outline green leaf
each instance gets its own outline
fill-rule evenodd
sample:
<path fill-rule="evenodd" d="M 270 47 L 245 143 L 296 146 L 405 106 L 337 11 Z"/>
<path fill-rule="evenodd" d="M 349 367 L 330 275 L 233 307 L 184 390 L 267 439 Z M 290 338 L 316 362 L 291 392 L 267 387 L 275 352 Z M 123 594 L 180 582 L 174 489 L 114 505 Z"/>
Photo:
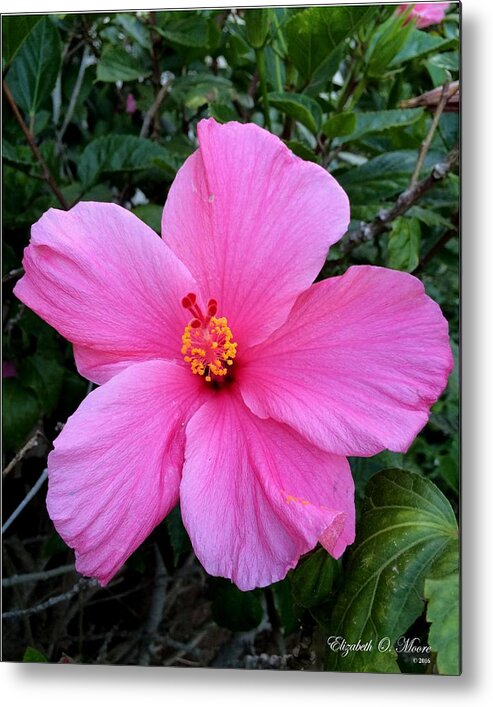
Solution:
<path fill-rule="evenodd" d="M 230 105 L 218 102 L 210 104 L 208 108 L 209 115 L 214 118 L 221 123 L 225 123 L 230 121 L 234 121 L 238 120 L 238 115 L 235 109 Z"/>
<path fill-rule="evenodd" d="M 455 515 L 447 499 L 433 483 L 420 475 L 399 469 L 387 469 L 373 476 L 368 484 L 367 493 L 357 531 L 356 541 L 350 552 L 348 564 L 327 629 L 332 636 L 341 636 L 348 644 L 369 643 L 371 650 L 364 652 L 351 651 L 344 657 L 341 652 L 328 650 L 327 669 L 355 672 L 386 672 L 395 668 L 395 655 L 392 646 L 424 611 L 424 583 L 426 578 L 439 577 L 439 572 L 450 570 L 449 556 L 457 551 L 458 533 Z M 379 642 L 386 637 L 390 640 L 389 651 L 378 651 Z"/>
<path fill-rule="evenodd" d="M 287 147 L 296 155 L 300 157 L 305 160 L 314 162 L 319 163 L 318 157 L 310 147 L 303 143 L 298 140 L 290 140 L 286 142 Z"/>
<path fill-rule="evenodd" d="M 41 21 L 42 17 L 38 15 L 19 15 L 15 16 L 2 16 L 2 40 L 3 62 L 7 65 L 15 56 L 22 44 L 36 25 Z"/>
<path fill-rule="evenodd" d="M 234 585 L 230 582 L 226 580 L 215 578 L 212 583 L 214 597 L 212 607 L 212 615 L 215 622 L 219 625 L 234 631 L 247 631 L 252 629 L 259 625 L 263 615 L 263 610 L 258 595 L 258 591 L 241 591 Z"/>
<path fill-rule="evenodd" d="M 150 50 L 152 45 L 149 29 L 143 23 L 137 16 L 126 13 L 116 14 L 114 21 L 121 26 L 124 31 L 131 37 L 144 49 Z"/>
<path fill-rule="evenodd" d="M 421 235 L 421 229 L 420 222 L 417 218 L 401 217 L 393 222 L 391 231 L 389 236 L 387 258 L 387 265 L 391 268 L 407 272 L 411 272 L 418 266 L 419 262 Z"/>
<path fill-rule="evenodd" d="M 335 7 L 313 7 L 296 12 L 286 24 L 284 32 L 288 48 L 288 54 L 291 61 L 305 79 L 309 79 L 321 64 L 328 59 L 344 40 L 354 35 L 359 27 L 370 18 L 374 11 L 373 7 L 363 7 L 351 6 Z"/>
<path fill-rule="evenodd" d="M 159 34 L 171 43 L 186 47 L 197 48 L 207 47 L 209 40 L 209 28 L 205 18 L 195 13 L 185 12 L 170 12 L 166 13 L 158 13 L 162 16 L 154 28 Z"/>
<path fill-rule="evenodd" d="M 249 9 L 245 10 L 244 17 L 246 25 L 246 37 L 248 42 L 253 49 L 258 49 L 264 46 L 268 35 L 271 16 L 271 9 L 267 8 L 260 8 L 256 9 Z"/>
<path fill-rule="evenodd" d="M 48 659 L 42 652 L 32 646 L 28 646 L 25 650 L 22 660 L 22 662 L 27 663 L 47 663 Z"/>
<path fill-rule="evenodd" d="M 161 220 L 163 209 L 164 207 L 153 204 L 142 204 L 133 208 L 132 212 L 154 230 L 159 236 L 161 232 Z"/>
<path fill-rule="evenodd" d="M 169 537 L 173 553 L 173 559 L 175 567 L 177 566 L 182 556 L 191 551 L 191 545 L 189 537 L 183 524 L 179 504 L 167 515 L 166 522 Z"/>
<path fill-rule="evenodd" d="M 20 48 L 12 64 L 6 79 L 13 96 L 18 105 L 30 116 L 34 116 L 42 104 L 50 95 L 55 85 L 61 64 L 61 46 L 59 34 L 52 21 L 45 16 L 32 30 Z"/>
<path fill-rule="evenodd" d="M 356 114 L 351 112 L 348 113 L 334 114 L 327 119 L 322 128 L 323 133 L 329 138 L 351 135 L 356 129 Z"/>
<path fill-rule="evenodd" d="M 360 205 L 374 204 L 390 198 L 407 188 L 417 159 L 417 153 L 413 150 L 399 150 L 380 154 L 359 166 L 337 175 L 338 180 L 348 194 L 351 204 Z M 440 156 L 435 153 L 428 152 L 425 160 L 424 169 L 429 168 L 440 160 Z"/>
<path fill-rule="evenodd" d="M 393 14 L 379 26 L 373 35 L 369 44 L 366 54 L 367 71 L 369 76 L 377 78 L 386 74 L 392 61 L 405 45 L 413 29 L 412 24 L 406 24 L 406 17 L 402 14 Z"/>
<path fill-rule="evenodd" d="M 2 384 L 2 402 L 3 412 L 2 419 L 3 441 L 5 451 L 11 452 L 17 450 L 24 442 L 36 423 L 41 412 L 38 400 L 34 392 L 27 388 L 16 378 L 5 378 Z"/>
<path fill-rule="evenodd" d="M 20 365 L 19 376 L 24 386 L 33 390 L 37 397 L 42 411 L 48 414 L 52 414 L 58 402 L 62 387 L 64 371 L 63 367 L 54 360 L 38 354 L 23 358 Z"/>
<path fill-rule="evenodd" d="M 293 596 L 289 576 L 284 579 L 271 585 L 275 607 L 280 619 L 284 632 L 288 635 L 297 630 L 299 626 L 299 620 L 302 609 L 294 605 L 293 600 Z"/>
<path fill-rule="evenodd" d="M 205 74 L 201 74 L 189 75 L 176 79 L 173 83 L 171 95 L 177 104 L 182 104 L 191 109 L 195 110 L 207 104 L 222 103 L 227 103 L 235 94 L 232 82 L 224 77 Z"/>
<path fill-rule="evenodd" d="M 437 666 L 440 674 L 449 675 L 460 675 L 460 665 L 459 650 L 460 646 L 459 629 L 460 625 L 459 610 L 459 573 L 455 572 L 445 577 L 437 579 L 426 579 L 424 587 L 424 595 L 428 602 L 426 618 L 431 625 L 429 633 L 429 643 L 433 651 L 437 653 Z"/>
<path fill-rule="evenodd" d="M 391 129 L 406 127 L 416 122 L 423 116 L 423 109 L 396 109 L 394 110 L 372 111 L 362 113 L 348 114 L 355 116 L 355 126 L 353 131 L 347 135 L 342 142 L 354 141 L 371 134 L 378 134 Z"/>
<path fill-rule="evenodd" d="M 162 146 L 155 144 L 151 140 L 131 135 L 108 135 L 96 139 L 87 145 L 80 158 L 78 166 L 79 179 L 86 188 L 96 183 L 103 174 L 137 171 L 168 163 L 170 156 L 167 150 Z"/>
<path fill-rule="evenodd" d="M 97 80 L 104 82 L 131 81 L 150 75 L 151 71 L 150 67 L 143 66 L 142 61 L 121 47 L 113 45 L 107 45 L 104 49 L 98 62 L 96 76 Z"/>
<path fill-rule="evenodd" d="M 449 229 L 453 227 L 452 222 L 441 215 L 441 214 L 434 210 L 423 208 L 419 206 L 412 206 L 407 212 L 408 216 L 418 219 L 427 226 L 434 227 L 445 228 Z"/>
<path fill-rule="evenodd" d="M 390 63 L 389 69 L 414 59 L 421 58 L 430 54 L 435 54 L 450 48 L 455 48 L 457 45 L 457 39 L 445 39 L 427 32 L 412 28 L 405 44 L 394 57 Z M 409 24 L 408 27 L 413 27 Z"/>
<path fill-rule="evenodd" d="M 294 120 L 302 124 L 315 134 L 320 130 L 322 119 L 322 110 L 317 102 L 313 99 L 305 95 L 285 92 L 272 92 L 268 94 L 269 105 L 281 111 Z"/>
<path fill-rule="evenodd" d="M 447 53 L 434 54 L 428 59 L 428 63 L 438 68 L 445 69 L 452 72 L 459 72 L 459 56 L 458 52 L 445 52 Z"/>
<path fill-rule="evenodd" d="M 327 552 L 324 548 L 319 548 L 307 558 L 301 562 L 293 573 L 291 578 L 293 594 L 295 601 L 303 607 L 310 608 L 325 603 L 330 597 L 334 582 L 339 573 L 339 567 L 337 563 Z"/>

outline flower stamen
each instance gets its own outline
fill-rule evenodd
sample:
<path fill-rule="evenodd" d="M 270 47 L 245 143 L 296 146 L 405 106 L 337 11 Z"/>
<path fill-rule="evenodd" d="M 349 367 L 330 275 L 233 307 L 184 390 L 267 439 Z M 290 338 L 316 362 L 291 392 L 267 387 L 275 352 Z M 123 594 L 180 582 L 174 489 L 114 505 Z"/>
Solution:
<path fill-rule="evenodd" d="M 182 352 L 185 362 L 190 364 L 192 373 L 196 375 L 204 376 L 206 382 L 221 381 L 228 373 L 237 354 L 237 345 L 233 340 L 233 335 L 227 321 L 226 317 L 217 317 L 217 300 L 209 299 L 207 304 L 206 315 L 204 315 L 198 303 L 195 293 L 189 293 L 182 300 L 182 306 L 191 313 L 193 318 L 186 327 L 182 339 Z"/>

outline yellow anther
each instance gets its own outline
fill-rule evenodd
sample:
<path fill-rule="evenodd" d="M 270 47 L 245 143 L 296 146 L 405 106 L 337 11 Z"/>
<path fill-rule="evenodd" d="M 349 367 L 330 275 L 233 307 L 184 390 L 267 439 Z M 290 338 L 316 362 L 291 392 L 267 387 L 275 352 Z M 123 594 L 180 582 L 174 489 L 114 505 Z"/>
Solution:
<path fill-rule="evenodd" d="M 206 382 L 212 382 L 215 378 L 220 379 L 227 375 L 228 369 L 232 365 L 237 354 L 237 344 L 233 340 L 233 335 L 226 318 L 212 316 L 207 319 L 203 319 L 200 326 L 188 324 L 183 334 L 181 351 L 184 357 L 184 361 L 190 365 L 193 374 L 203 376 Z"/>

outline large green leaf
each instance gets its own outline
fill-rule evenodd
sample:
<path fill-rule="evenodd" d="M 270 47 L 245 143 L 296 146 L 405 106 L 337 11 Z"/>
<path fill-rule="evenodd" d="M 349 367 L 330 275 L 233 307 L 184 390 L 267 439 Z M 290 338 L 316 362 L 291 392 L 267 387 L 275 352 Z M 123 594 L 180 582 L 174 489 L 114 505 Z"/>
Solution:
<path fill-rule="evenodd" d="M 406 24 L 406 19 L 404 15 L 392 13 L 377 29 L 372 36 L 366 54 L 367 73 L 371 77 L 380 77 L 388 72 L 390 63 L 406 44 L 410 34 L 413 28 L 411 24 Z"/>
<path fill-rule="evenodd" d="M 372 111 L 350 114 L 355 116 L 356 123 L 353 131 L 349 134 L 345 135 L 341 142 L 346 142 L 358 140 L 368 135 L 381 133 L 391 129 L 406 127 L 418 121 L 423 114 L 423 109 L 397 109 L 393 110 Z"/>
<path fill-rule="evenodd" d="M 42 17 L 38 15 L 18 15 L 14 16 L 4 16 L 2 19 L 2 57 L 5 64 L 9 63 L 14 57 L 22 44 L 37 23 L 41 21 Z"/>
<path fill-rule="evenodd" d="M 114 21 L 123 28 L 123 30 L 139 44 L 144 49 L 150 50 L 152 45 L 149 28 L 136 16 L 126 13 L 122 13 L 115 16 Z"/>
<path fill-rule="evenodd" d="M 183 104 L 188 108 L 195 110 L 205 105 L 213 103 L 227 103 L 234 94 L 233 84 L 230 80 L 224 77 L 203 73 L 198 74 L 193 74 L 178 78 L 173 82 L 171 94 L 175 102 L 179 104 Z"/>
<path fill-rule="evenodd" d="M 361 24 L 368 21 L 375 9 L 367 6 L 335 6 L 330 8 L 312 7 L 298 12 L 292 16 L 285 26 L 284 33 L 287 42 L 289 58 L 304 78 L 309 79 L 315 72 L 330 56 L 346 38 L 353 36 Z"/>
<path fill-rule="evenodd" d="M 455 572 L 442 578 L 434 579 L 426 579 L 424 587 L 424 595 L 428 602 L 427 613 L 427 619 L 431 626 L 429 633 L 429 643 L 433 651 L 437 653 L 437 666 L 440 674 L 451 675 L 460 675 L 460 646 L 459 629 L 460 625 L 459 608 L 459 573 Z"/>
<path fill-rule="evenodd" d="M 360 166 L 351 169 L 337 176 L 339 182 L 347 192 L 352 205 L 360 205 L 375 204 L 392 197 L 407 188 L 417 159 L 417 153 L 412 150 L 400 150 L 392 152 L 384 153 L 369 160 Z M 426 169 L 440 161 L 440 156 L 429 152 L 426 157 L 424 167 Z"/>
<path fill-rule="evenodd" d="M 295 120 L 301 123 L 313 133 L 317 133 L 320 129 L 322 118 L 322 110 L 317 102 L 313 99 L 305 95 L 286 92 L 272 92 L 268 94 L 269 103 L 272 107 L 276 108 Z"/>
<path fill-rule="evenodd" d="M 341 136 L 347 136 L 355 132 L 356 126 L 356 114 L 352 112 L 347 112 L 345 113 L 336 113 L 330 116 L 325 122 L 322 128 L 325 135 L 330 138 Z"/>
<path fill-rule="evenodd" d="M 159 34 L 171 43 L 186 47 L 196 48 L 207 47 L 209 40 L 209 28 L 206 19 L 196 13 L 188 12 L 166 12 L 158 14 L 158 23 L 153 27 Z"/>
<path fill-rule="evenodd" d="M 427 32 L 413 28 L 409 35 L 405 44 L 390 62 L 390 68 L 399 66 L 401 64 L 414 59 L 421 58 L 430 54 L 435 54 L 450 49 L 455 49 L 457 46 L 457 39 L 445 39 Z"/>
<path fill-rule="evenodd" d="M 34 392 L 27 388 L 16 378 L 4 378 L 2 388 L 2 406 L 3 410 L 2 419 L 3 442 L 5 451 L 10 452 L 16 451 L 23 443 L 36 423 L 41 412 L 39 403 Z"/>
<path fill-rule="evenodd" d="M 327 666 L 331 670 L 388 672 L 396 669 L 393 645 L 424 611 L 424 582 L 426 578 L 442 576 L 442 572 L 450 572 L 449 555 L 456 551 L 458 531 L 454 513 L 447 499 L 433 483 L 420 475 L 399 469 L 387 469 L 372 477 L 368 484 L 367 493 L 358 527 L 356 541 L 350 553 L 349 560 L 333 611 L 327 626 L 331 636 L 341 637 L 349 644 L 369 645 L 368 651 L 349 651 L 345 657 L 341 651 L 328 649 Z"/>
<path fill-rule="evenodd" d="M 86 146 L 79 161 L 78 168 L 79 178 L 85 189 L 94 184 L 103 174 L 138 171 L 153 167 L 168 165 L 170 170 L 169 162 L 170 156 L 167 150 L 163 147 L 154 143 L 150 140 L 131 135 L 107 135 L 93 141 Z"/>
<path fill-rule="evenodd" d="M 319 548 L 308 557 L 301 562 L 293 573 L 291 578 L 293 595 L 297 603 L 307 608 L 311 608 L 325 603 L 330 597 L 335 579 L 339 573 L 339 568 L 337 563 L 327 552 L 324 548 Z"/>
<path fill-rule="evenodd" d="M 138 58 L 121 47 L 109 44 L 105 47 L 97 64 L 96 79 L 103 82 L 132 81 L 150 75 L 151 71 L 150 66 L 144 66 Z"/>
<path fill-rule="evenodd" d="M 421 229 L 420 222 L 417 218 L 400 217 L 393 222 L 391 231 L 389 236 L 387 256 L 387 265 L 391 268 L 397 269 L 402 271 L 411 272 L 418 266 L 420 255 Z"/>
<path fill-rule="evenodd" d="M 252 48 L 257 49 L 263 47 L 269 32 L 271 13 L 272 12 L 270 8 L 245 9 L 244 17 L 246 25 L 246 38 Z"/>
<path fill-rule="evenodd" d="M 14 59 L 7 77 L 7 82 L 14 98 L 19 106 L 31 117 L 35 115 L 42 104 L 50 95 L 55 85 L 60 67 L 61 61 L 61 46 L 59 34 L 53 22 L 46 16 L 41 21 L 37 23 L 21 46 Z"/>
<path fill-rule="evenodd" d="M 234 631 L 246 631 L 255 628 L 261 622 L 263 611 L 257 591 L 241 591 L 229 581 L 220 578 L 216 578 L 212 580 L 213 594 L 212 614 L 215 622 L 219 625 Z"/>
<path fill-rule="evenodd" d="M 25 650 L 22 660 L 25 663 L 45 663 L 49 662 L 47 657 L 40 651 L 32 646 L 28 646 Z"/>
<path fill-rule="evenodd" d="M 24 385 L 34 391 L 37 396 L 42 411 L 51 414 L 54 410 L 58 402 L 62 387 L 64 368 L 52 358 L 48 358 L 42 355 L 34 354 L 23 359 L 21 363 L 19 375 Z"/>

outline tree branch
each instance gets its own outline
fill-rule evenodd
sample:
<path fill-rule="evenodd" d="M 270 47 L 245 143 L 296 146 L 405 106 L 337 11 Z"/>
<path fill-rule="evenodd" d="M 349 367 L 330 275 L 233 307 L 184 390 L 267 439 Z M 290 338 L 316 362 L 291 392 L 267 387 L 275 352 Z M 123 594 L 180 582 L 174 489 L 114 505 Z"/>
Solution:
<path fill-rule="evenodd" d="M 443 85 L 441 96 L 436 108 L 430 128 L 421 146 L 417 162 L 410 183 L 410 188 L 414 187 L 418 181 L 423 164 L 439 122 L 440 118 L 447 103 L 449 96 L 454 95 L 449 92 L 449 84 L 448 82 Z"/>
<path fill-rule="evenodd" d="M 13 522 L 20 514 L 43 485 L 48 476 L 48 471 L 49 470 L 45 469 L 40 476 L 36 482 L 27 494 L 23 500 L 14 511 L 4 524 L 1 530 L 3 535 Z"/>
<path fill-rule="evenodd" d="M 428 176 L 413 186 L 401 193 L 396 202 L 391 208 L 380 211 L 374 220 L 368 223 L 362 223 L 359 228 L 347 234 L 342 245 L 342 250 L 345 256 L 360 244 L 370 241 L 385 231 L 394 220 L 406 212 L 425 194 L 448 175 L 458 162 L 459 158 L 459 150 L 456 148 L 450 152 L 444 161 L 435 165 Z"/>
<path fill-rule="evenodd" d="M 9 104 L 35 158 L 38 162 L 41 168 L 43 178 L 64 209 L 67 210 L 71 207 L 60 190 L 54 178 L 50 172 L 46 164 L 36 143 L 33 135 L 24 121 L 17 105 L 4 78 L 2 81 L 3 90 Z"/>
<path fill-rule="evenodd" d="M 84 577 L 82 577 L 72 588 L 63 594 L 52 597 L 41 603 L 29 608 L 9 611 L 2 614 L 2 620 L 14 620 L 18 618 L 29 616 L 46 610 L 58 604 L 69 600 L 75 596 L 81 591 L 87 587 L 96 587 L 100 585 L 97 580 Z"/>
<path fill-rule="evenodd" d="M 52 578 L 75 571 L 75 566 L 71 564 L 69 565 L 65 565 L 49 570 L 23 574 L 18 574 L 2 579 L 2 587 L 6 588 L 21 584 L 34 583 L 40 581 L 45 581 Z"/>

